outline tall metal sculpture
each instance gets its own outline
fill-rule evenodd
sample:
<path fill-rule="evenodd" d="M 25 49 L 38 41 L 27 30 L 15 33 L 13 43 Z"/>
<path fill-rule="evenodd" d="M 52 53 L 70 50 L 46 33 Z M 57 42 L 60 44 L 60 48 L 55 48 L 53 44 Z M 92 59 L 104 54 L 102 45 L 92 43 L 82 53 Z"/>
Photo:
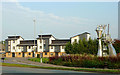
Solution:
<path fill-rule="evenodd" d="M 102 57 L 103 56 L 107 56 L 108 55 L 106 51 L 109 50 L 109 56 L 111 57 L 116 56 L 116 52 L 112 44 L 112 40 L 109 33 L 109 23 L 108 25 L 108 32 L 106 35 L 105 30 L 107 25 L 101 25 L 97 26 L 96 30 L 98 37 L 98 42 L 99 40 L 98 47 L 98 51 L 97 56 Z M 107 47 L 108 44 L 108 49 Z"/>
<path fill-rule="evenodd" d="M 101 57 L 102 55 L 102 46 L 101 41 L 103 28 L 102 29 L 102 25 L 98 25 L 100 26 L 97 26 L 96 32 L 97 32 L 99 44 L 98 45 L 98 54 L 97 55 Z"/>

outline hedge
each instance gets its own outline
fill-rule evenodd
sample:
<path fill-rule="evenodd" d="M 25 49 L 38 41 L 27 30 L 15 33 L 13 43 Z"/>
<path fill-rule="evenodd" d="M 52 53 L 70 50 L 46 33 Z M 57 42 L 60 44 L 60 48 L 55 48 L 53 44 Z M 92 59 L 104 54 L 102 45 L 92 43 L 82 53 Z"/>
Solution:
<path fill-rule="evenodd" d="M 120 57 L 97 57 L 83 56 L 63 56 L 61 57 L 51 57 L 49 58 L 49 62 L 50 64 L 61 65 L 72 67 L 79 67 L 94 68 L 103 68 L 116 69 L 120 69 Z"/>

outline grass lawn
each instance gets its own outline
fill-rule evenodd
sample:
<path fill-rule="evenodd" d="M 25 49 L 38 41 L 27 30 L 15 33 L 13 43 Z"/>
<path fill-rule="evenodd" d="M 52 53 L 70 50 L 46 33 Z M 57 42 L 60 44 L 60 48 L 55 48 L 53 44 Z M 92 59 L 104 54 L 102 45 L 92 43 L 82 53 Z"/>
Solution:
<path fill-rule="evenodd" d="M 17 64 L 3 63 L 2 62 L 2 66 L 6 66 L 15 67 L 26 67 L 33 68 L 37 68 L 50 69 L 62 70 L 66 70 L 79 71 L 83 71 L 90 72 L 94 72 L 107 73 L 115 73 L 120 74 L 120 68 L 119 70 L 111 69 L 95 69 L 81 68 L 67 68 L 53 67 L 44 67 L 31 65 Z"/>
<path fill-rule="evenodd" d="M 38 62 L 40 62 L 40 58 L 30 58 L 27 60 Z M 48 63 L 49 62 L 49 58 L 42 58 L 42 62 L 44 63 Z"/>

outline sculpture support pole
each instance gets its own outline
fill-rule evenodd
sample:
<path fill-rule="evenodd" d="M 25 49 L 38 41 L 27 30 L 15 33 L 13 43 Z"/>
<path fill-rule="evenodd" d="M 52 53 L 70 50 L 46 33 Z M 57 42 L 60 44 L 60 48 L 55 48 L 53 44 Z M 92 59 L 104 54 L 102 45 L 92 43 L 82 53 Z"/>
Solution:
<path fill-rule="evenodd" d="M 97 56 L 102 57 L 102 48 L 101 39 L 99 39 L 98 49 L 98 53 Z"/>

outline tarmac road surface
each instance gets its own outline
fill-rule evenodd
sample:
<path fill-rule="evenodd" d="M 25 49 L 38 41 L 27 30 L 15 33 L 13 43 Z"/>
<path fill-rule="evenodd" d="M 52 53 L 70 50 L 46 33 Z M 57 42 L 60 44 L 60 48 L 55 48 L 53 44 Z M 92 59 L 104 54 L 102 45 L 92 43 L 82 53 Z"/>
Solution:
<path fill-rule="evenodd" d="M 45 75 L 60 75 L 58 74 L 63 75 L 113 75 L 113 74 L 105 74 L 90 72 L 86 72 L 74 71 L 60 70 L 56 70 L 44 69 L 30 68 L 16 67 L 12 67 L 2 66 L 2 75 L 42 75 L 40 74 Z M 115 73 L 114 75 L 117 75 Z"/>

